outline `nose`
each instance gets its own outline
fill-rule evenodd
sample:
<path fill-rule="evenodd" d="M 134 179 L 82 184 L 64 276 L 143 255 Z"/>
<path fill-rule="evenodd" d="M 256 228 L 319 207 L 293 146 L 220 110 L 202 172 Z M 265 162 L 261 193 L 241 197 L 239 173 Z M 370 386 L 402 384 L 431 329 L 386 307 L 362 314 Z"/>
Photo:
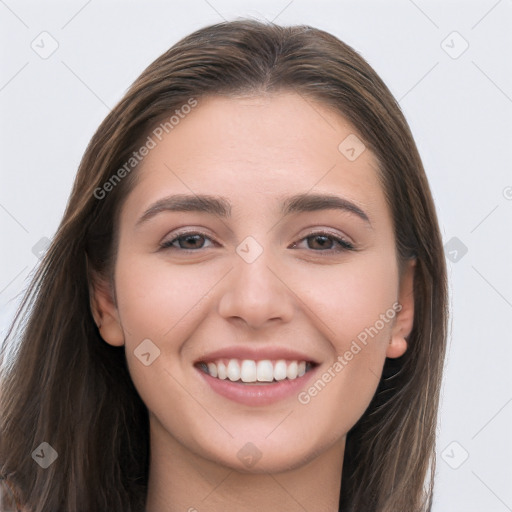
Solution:
<path fill-rule="evenodd" d="M 219 313 L 225 320 L 242 322 L 254 329 L 279 322 L 290 322 L 293 316 L 295 300 L 294 295 L 283 272 L 279 272 L 279 267 L 274 259 L 267 256 L 268 251 L 264 251 L 255 261 L 248 263 L 235 254 L 235 268 L 228 274 L 218 308 Z"/>

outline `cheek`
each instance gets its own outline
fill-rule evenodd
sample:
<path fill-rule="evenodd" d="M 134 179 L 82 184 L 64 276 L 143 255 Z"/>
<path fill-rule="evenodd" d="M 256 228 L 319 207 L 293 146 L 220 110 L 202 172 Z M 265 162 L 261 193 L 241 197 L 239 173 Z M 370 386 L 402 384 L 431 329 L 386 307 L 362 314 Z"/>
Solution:
<path fill-rule="evenodd" d="M 188 324 L 195 311 L 201 309 L 201 302 L 218 279 L 217 275 L 210 267 L 189 265 L 171 266 L 163 260 L 152 260 L 150 264 L 135 258 L 126 258 L 118 261 L 116 271 L 116 287 L 118 298 L 118 305 L 124 330 L 127 336 L 127 345 L 135 342 L 139 337 L 161 339 L 176 329 Z"/>
<path fill-rule="evenodd" d="M 316 323 L 323 326 L 323 333 L 331 342 L 338 355 L 345 352 L 349 347 L 352 340 L 359 339 L 364 341 L 365 333 L 371 332 L 372 348 L 381 352 L 388 341 L 396 312 L 393 308 L 398 296 L 398 268 L 392 252 L 387 256 L 382 252 L 379 256 L 371 254 L 358 256 L 351 261 L 343 264 L 295 273 L 296 286 L 302 290 L 301 295 L 307 300 L 307 304 L 320 320 Z"/>
<path fill-rule="evenodd" d="M 393 326 L 397 312 L 397 273 L 393 258 L 380 263 L 368 261 L 368 265 L 340 267 L 336 275 L 332 274 L 322 287 L 323 280 L 317 278 L 309 296 L 311 306 L 315 306 L 315 312 L 322 322 L 317 322 L 332 347 L 332 358 L 315 379 L 298 397 L 298 401 L 312 417 L 325 418 L 324 425 L 336 425 L 336 434 L 346 433 L 364 413 L 376 391 L 380 379 Z"/>
<path fill-rule="evenodd" d="M 200 415 L 201 411 L 190 407 L 190 394 L 198 397 L 200 392 L 187 384 L 187 392 L 179 385 L 186 377 L 183 371 L 183 361 L 188 365 L 187 354 L 181 352 L 188 338 L 192 335 L 204 316 L 204 306 L 209 292 L 225 271 L 206 265 L 171 265 L 162 259 L 151 258 L 151 263 L 129 254 L 117 260 L 116 269 L 116 290 L 118 298 L 118 308 L 125 337 L 125 349 L 130 374 L 137 390 L 150 411 L 165 411 L 171 407 L 179 407 L 181 411 L 191 409 L 190 414 Z M 142 341 L 148 339 L 157 346 L 157 350 L 151 345 L 143 350 L 150 353 L 150 364 L 146 367 L 137 356 Z M 159 355 L 153 359 L 153 350 Z M 188 406 L 182 410 L 183 403 Z M 172 425 L 172 419 L 167 420 Z"/>

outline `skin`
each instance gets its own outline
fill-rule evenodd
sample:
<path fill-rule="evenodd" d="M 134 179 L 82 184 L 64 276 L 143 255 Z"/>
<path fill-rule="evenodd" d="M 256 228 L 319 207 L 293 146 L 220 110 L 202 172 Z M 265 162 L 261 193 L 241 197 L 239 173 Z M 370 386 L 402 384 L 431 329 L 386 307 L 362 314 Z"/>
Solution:
<path fill-rule="evenodd" d="M 391 217 L 377 173 L 377 159 L 368 149 L 351 162 L 337 149 L 341 141 L 357 131 L 343 118 L 322 105 L 292 93 L 239 98 L 207 97 L 143 159 L 136 185 L 123 206 L 120 217 L 118 253 L 114 275 L 116 301 L 107 283 L 96 284 L 92 311 L 106 343 L 125 346 L 131 376 L 150 413 L 151 456 L 147 512 L 261 510 L 337 511 L 346 434 L 366 409 L 376 389 L 386 357 L 399 357 L 405 352 L 413 321 L 413 263 L 399 273 Z M 330 368 L 364 329 L 371 326 L 398 301 L 402 308 L 307 405 L 299 402 L 296 395 L 267 406 L 242 405 L 216 394 L 205 382 L 192 363 L 205 354 L 223 347 L 277 345 L 302 351 L 318 362 L 317 377 Z M 202 212 L 161 212 L 137 226 L 137 221 L 156 200 L 178 193 L 221 195 L 232 204 L 230 219 Z M 331 209 L 283 216 L 280 212 L 282 197 L 304 192 L 334 194 L 349 200 L 366 213 L 369 223 L 350 212 Z M 196 249 L 162 248 L 161 243 L 174 240 L 183 230 L 204 232 L 208 238 L 196 240 Z M 263 253 L 250 265 L 237 254 L 236 247 L 249 235 L 261 245 Z M 161 352 L 150 366 L 143 365 L 133 353 L 143 339 L 150 339 Z M 338 250 L 334 239 L 305 238 L 323 229 L 352 242 L 356 251 Z M 262 458 L 250 468 L 236 455 L 249 441 L 256 447 Z"/>

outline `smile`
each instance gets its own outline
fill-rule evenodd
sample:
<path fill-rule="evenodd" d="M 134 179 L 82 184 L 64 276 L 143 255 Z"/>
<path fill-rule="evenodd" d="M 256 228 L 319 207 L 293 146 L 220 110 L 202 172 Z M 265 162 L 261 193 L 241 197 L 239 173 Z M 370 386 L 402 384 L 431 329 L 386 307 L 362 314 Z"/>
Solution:
<path fill-rule="evenodd" d="M 217 358 L 206 361 L 198 361 L 194 366 L 209 388 L 217 394 L 236 402 L 250 406 L 261 406 L 270 405 L 285 399 L 293 399 L 297 397 L 298 393 L 306 387 L 307 383 L 316 372 L 319 365 L 313 361 L 286 359 L 252 359 Z"/>
<path fill-rule="evenodd" d="M 268 359 L 258 361 L 249 359 L 240 360 L 236 359 L 225 360 L 220 359 L 209 363 L 201 362 L 197 365 L 200 369 L 212 377 L 223 380 L 229 379 L 231 382 L 252 383 L 269 383 L 281 381 L 286 379 L 293 380 L 304 375 L 312 366 L 311 362 L 303 361 L 289 361 L 282 359 L 273 361 Z"/>

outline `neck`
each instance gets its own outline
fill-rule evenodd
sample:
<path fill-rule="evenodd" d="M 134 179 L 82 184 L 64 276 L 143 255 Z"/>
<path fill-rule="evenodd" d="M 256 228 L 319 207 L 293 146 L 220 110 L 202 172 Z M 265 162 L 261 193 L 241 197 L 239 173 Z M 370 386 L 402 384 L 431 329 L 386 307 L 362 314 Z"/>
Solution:
<path fill-rule="evenodd" d="M 278 509 L 282 512 L 338 512 L 345 439 L 341 442 L 330 447 L 308 462 L 280 472 L 242 472 L 206 459 L 189 450 L 152 421 L 150 438 L 151 452 L 146 512 L 222 512 L 229 510 L 242 510 L 246 512 L 258 512 Z"/>

